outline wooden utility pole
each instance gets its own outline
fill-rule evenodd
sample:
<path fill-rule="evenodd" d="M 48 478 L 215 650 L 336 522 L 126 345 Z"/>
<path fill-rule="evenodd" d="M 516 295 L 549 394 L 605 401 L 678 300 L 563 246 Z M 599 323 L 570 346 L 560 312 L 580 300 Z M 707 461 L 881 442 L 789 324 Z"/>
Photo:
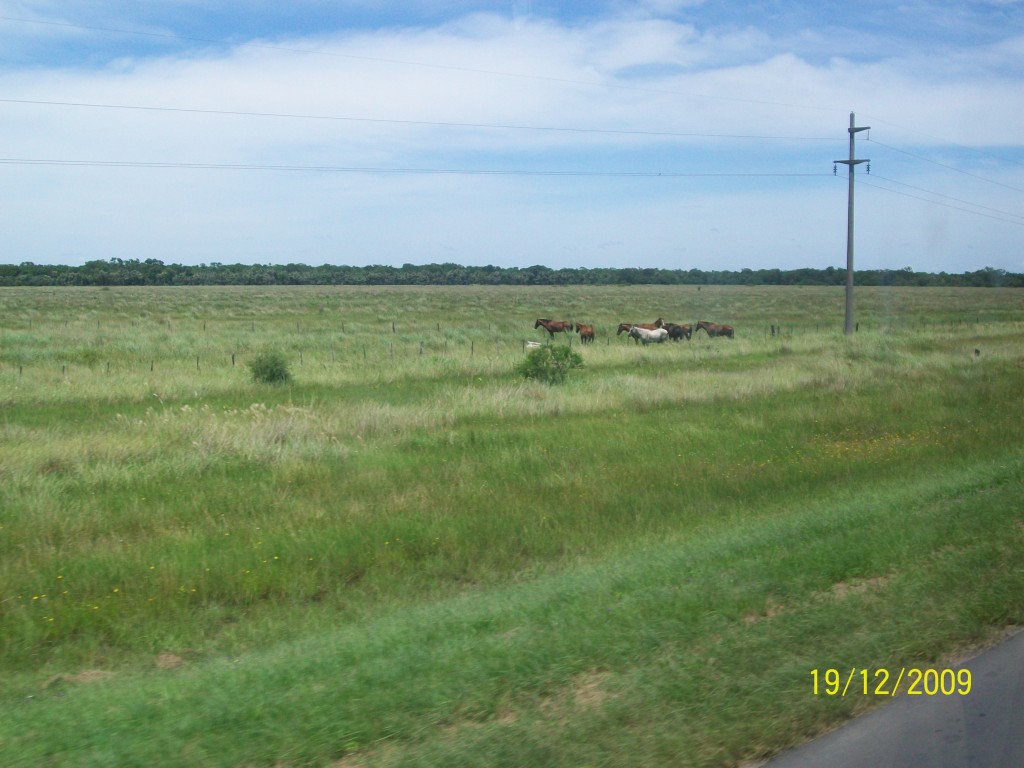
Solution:
<path fill-rule="evenodd" d="M 854 272 L 853 260 L 854 254 L 854 165 L 871 161 L 867 159 L 855 159 L 855 133 L 869 129 L 869 127 L 855 127 L 855 115 L 851 112 L 850 117 L 849 136 L 849 159 L 843 160 L 836 160 L 835 163 L 849 165 L 848 207 L 847 256 L 847 274 L 845 304 L 845 311 L 844 334 L 852 334 L 854 330 L 853 302 Z"/>

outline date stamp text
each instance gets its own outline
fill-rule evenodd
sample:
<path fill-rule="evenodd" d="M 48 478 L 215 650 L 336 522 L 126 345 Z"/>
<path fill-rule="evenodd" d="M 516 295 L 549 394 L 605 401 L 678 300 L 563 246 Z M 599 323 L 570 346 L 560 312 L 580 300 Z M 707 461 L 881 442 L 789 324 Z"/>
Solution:
<path fill-rule="evenodd" d="M 942 669 L 905 667 L 891 670 L 883 668 L 870 669 L 853 667 L 849 671 L 832 668 L 810 670 L 813 695 L 838 696 L 842 697 L 849 695 L 896 696 L 897 694 L 935 696 L 967 695 L 971 692 L 972 680 L 970 669 Z"/>

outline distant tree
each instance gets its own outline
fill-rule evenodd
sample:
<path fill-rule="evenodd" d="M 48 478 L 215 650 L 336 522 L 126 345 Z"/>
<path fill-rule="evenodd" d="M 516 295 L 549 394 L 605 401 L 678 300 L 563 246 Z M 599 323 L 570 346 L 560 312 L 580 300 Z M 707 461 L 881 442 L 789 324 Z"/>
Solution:
<path fill-rule="evenodd" d="M 194 266 L 166 264 L 157 259 L 91 260 L 80 266 L 22 264 L 0 265 L 0 285 L 353 285 L 649 285 L 844 285 L 846 270 L 829 267 L 823 270 L 810 268 L 788 270 L 770 269 L 730 271 L 724 270 L 637 268 L 563 268 L 555 270 L 539 265 L 524 268 L 488 266 L 476 267 L 448 263 L 419 265 L 405 264 L 400 268 L 380 264 L 361 267 L 342 265 L 323 265 L 316 267 L 292 263 L 285 265 L 226 265 L 216 262 Z M 923 286 L 1024 287 L 1024 275 L 990 267 L 960 274 L 915 272 L 910 266 L 897 270 L 859 270 L 854 281 L 860 286 Z"/>

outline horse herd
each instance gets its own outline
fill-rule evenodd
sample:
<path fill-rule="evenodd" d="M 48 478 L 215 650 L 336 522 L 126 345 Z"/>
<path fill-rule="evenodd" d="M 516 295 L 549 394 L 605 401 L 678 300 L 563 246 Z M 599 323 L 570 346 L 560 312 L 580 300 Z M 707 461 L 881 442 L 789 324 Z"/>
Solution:
<path fill-rule="evenodd" d="M 693 334 L 703 329 L 709 337 L 723 336 L 734 339 L 734 330 L 732 326 L 713 323 L 701 320 L 694 325 L 686 324 L 666 323 L 659 317 L 654 323 L 644 324 L 620 323 L 616 335 L 626 333 L 638 344 L 661 343 L 668 339 L 675 341 L 685 339 L 690 340 Z M 547 319 L 537 319 L 534 328 L 544 328 L 553 340 L 555 333 L 578 333 L 582 344 L 593 342 L 595 335 L 594 326 L 566 321 L 555 321 Z"/>

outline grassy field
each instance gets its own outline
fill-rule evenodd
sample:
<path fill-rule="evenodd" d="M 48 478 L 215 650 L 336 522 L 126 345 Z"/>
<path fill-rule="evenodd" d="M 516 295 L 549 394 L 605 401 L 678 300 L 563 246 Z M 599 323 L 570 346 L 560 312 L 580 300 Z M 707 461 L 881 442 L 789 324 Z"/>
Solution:
<path fill-rule="evenodd" d="M 557 287 L 0 289 L 0 763 L 6 766 L 735 766 L 758 761 L 882 702 L 882 696 L 813 694 L 811 670 L 943 665 L 1024 619 L 1024 292 L 1011 289 L 858 289 L 858 334 L 842 336 L 842 288 Z M 559 387 L 527 382 L 514 374 L 538 316 L 595 323 L 598 340 L 581 351 L 585 365 Z M 660 316 L 679 323 L 706 319 L 735 325 L 737 337 L 638 347 L 613 333 L 619 321 L 649 322 Z M 282 387 L 253 383 L 247 364 L 264 349 L 286 354 L 294 381 Z"/>

